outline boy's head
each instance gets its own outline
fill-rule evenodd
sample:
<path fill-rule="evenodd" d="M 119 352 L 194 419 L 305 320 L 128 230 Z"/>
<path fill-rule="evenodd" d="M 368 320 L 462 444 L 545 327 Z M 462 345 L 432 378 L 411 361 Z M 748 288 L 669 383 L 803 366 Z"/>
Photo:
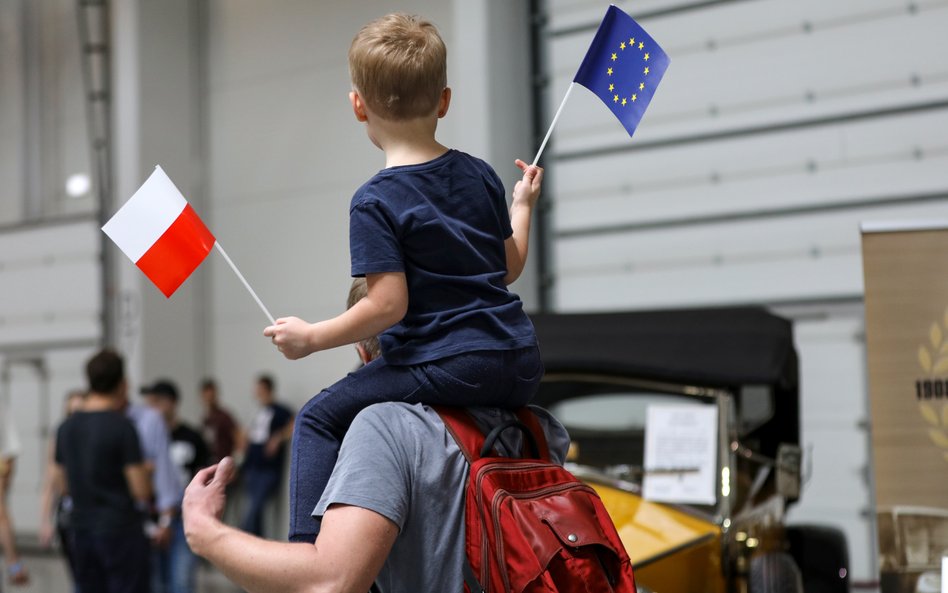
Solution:
<path fill-rule="evenodd" d="M 365 25 L 353 39 L 348 53 L 350 74 L 354 89 L 372 112 L 387 120 L 406 120 L 432 115 L 438 107 L 442 93 L 447 86 L 446 71 L 446 47 L 434 25 L 416 16 L 397 13 L 385 16 Z"/>

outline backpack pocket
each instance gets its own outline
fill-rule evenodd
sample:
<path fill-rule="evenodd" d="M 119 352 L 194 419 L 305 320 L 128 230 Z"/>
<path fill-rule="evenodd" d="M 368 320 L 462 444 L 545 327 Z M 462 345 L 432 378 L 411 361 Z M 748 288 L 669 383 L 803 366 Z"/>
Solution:
<path fill-rule="evenodd" d="M 503 557 L 505 587 L 512 593 L 567 592 L 612 593 L 622 580 L 624 570 L 630 570 L 628 558 L 620 543 L 612 541 L 605 533 L 600 523 L 603 519 L 591 497 L 597 496 L 588 486 L 580 483 L 561 485 L 562 491 L 556 493 L 540 492 L 528 497 L 506 493 L 495 500 L 494 510 L 495 528 L 500 526 L 501 542 L 498 551 Z M 502 529 L 506 525 L 516 529 Z"/>

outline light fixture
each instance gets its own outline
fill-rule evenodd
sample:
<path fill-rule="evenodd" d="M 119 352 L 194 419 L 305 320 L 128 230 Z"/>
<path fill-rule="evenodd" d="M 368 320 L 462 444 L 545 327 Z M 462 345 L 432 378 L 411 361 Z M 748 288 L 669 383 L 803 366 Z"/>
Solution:
<path fill-rule="evenodd" d="M 91 181 L 88 175 L 84 173 L 78 173 L 70 176 L 66 181 L 65 188 L 67 195 L 73 198 L 78 198 L 86 195 L 89 191 L 91 187 Z"/>

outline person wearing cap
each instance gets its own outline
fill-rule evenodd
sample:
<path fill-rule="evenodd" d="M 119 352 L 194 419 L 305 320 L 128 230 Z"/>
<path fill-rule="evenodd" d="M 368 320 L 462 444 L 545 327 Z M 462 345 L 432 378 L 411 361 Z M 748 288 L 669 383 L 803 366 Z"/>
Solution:
<path fill-rule="evenodd" d="M 176 386 L 171 380 L 160 380 L 145 389 L 148 404 L 161 414 L 170 433 L 170 455 L 181 484 L 188 484 L 196 473 L 208 464 L 209 453 L 208 448 L 200 433 L 179 419 L 178 412 L 179 393 Z M 167 549 L 157 547 L 153 549 L 152 593 L 189 593 L 195 590 L 197 558 L 188 546 L 184 534 L 182 521 L 179 513 L 173 520 L 171 527 L 172 533 L 170 543 Z"/>
<path fill-rule="evenodd" d="M 120 404 L 121 408 L 134 425 L 138 433 L 144 458 L 150 477 L 154 498 L 152 507 L 154 523 L 147 526 L 154 546 L 167 549 L 171 541 L 173 520 L 179 513 L 183 489 L 170 457 L 170 445 L 169 432 L 162 417 L 156 410 L 142 403 L 130 402 L 126 396 Z M 151 386 L 147 386 L 140 391 L 144 394 L 149 393 Z"/>

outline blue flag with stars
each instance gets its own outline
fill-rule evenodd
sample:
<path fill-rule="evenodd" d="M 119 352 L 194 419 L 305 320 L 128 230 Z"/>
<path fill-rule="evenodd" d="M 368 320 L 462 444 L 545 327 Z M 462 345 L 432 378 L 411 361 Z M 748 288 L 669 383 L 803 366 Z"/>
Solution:
<path fill-rule="evenodd" d="M 574 82 L 585 86 L 604 102 L 632 136 L 669 64 L 669 57 L 649 35 L 627 14 L 612 4 L 605 15 L 585 57 L 574 78 Z"/>

